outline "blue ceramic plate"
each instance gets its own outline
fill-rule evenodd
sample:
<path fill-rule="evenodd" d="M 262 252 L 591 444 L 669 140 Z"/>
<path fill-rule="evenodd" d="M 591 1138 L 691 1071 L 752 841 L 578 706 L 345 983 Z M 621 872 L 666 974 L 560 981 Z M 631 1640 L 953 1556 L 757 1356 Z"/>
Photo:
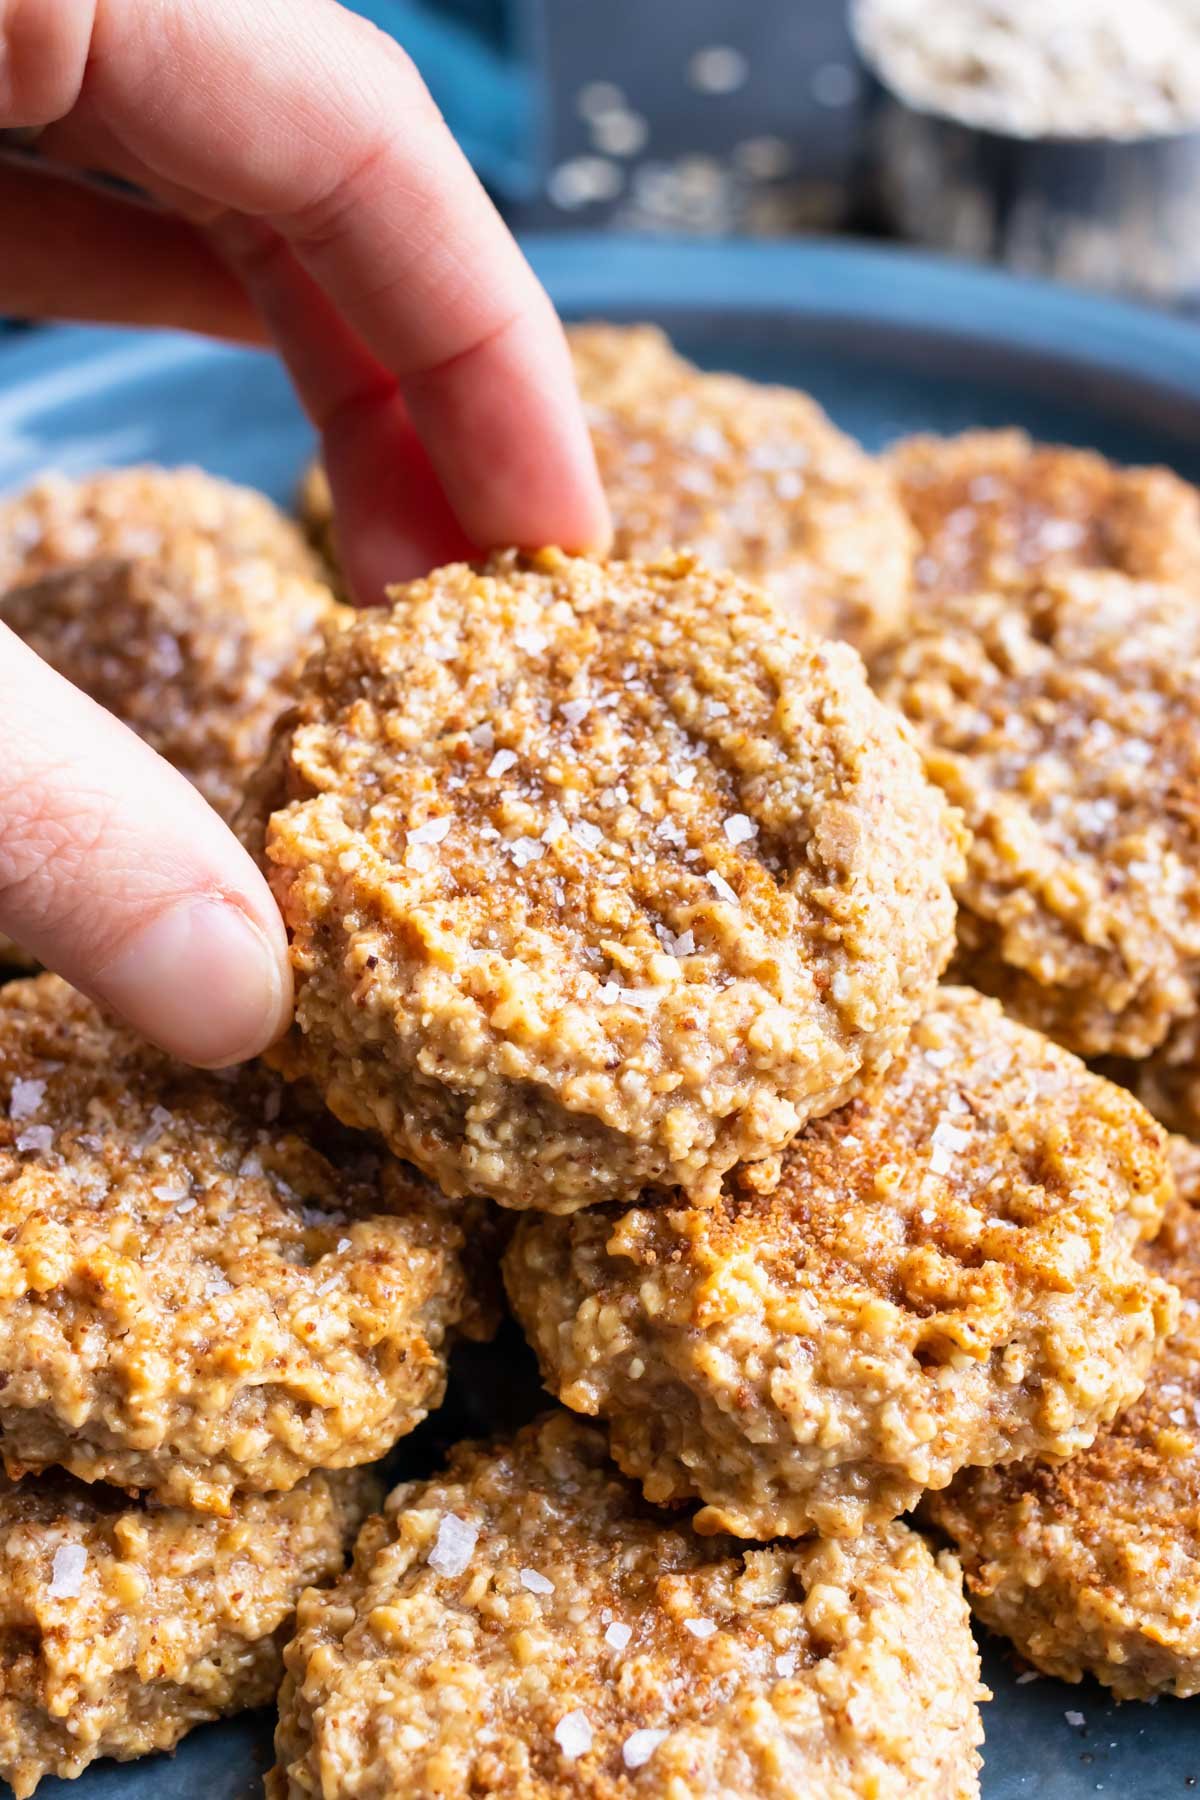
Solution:
<path fill-rule="evenodd" d="M 658 319 L 701 362 L 808 387 L 842 424 L 874 448 L 904 432 L 1018 423 L 1041 437 L 1093 446 L 1123 461 L 1162 461 L 1200 482 L 1200 329 L 1155 313 L 978 270 L 892 251 L 829 245 L 664 244 L 559 238 L 528 245 L 533 260 L 566 315 Z M 0 342 L 0 490 L 50 465 L 70 470 L 139 459 L 197 462 L 287 500 L 312 441 L 277 365 L 267 357 L 176 337 L 71 328 L 16 335 Z M 1020 1686 L 1003 1647 L 987 1645 L 986 1675 L 997 1696 L 986 1710 L 986 1800 L 1080 1800 L 1102 1792 L 1135 1800 L 1162 1800 L 1200 1790 L 1200 1701 L 1114 1706 L 1100 1688 L 1040 1680 Z M 270 1719 L 249 1719 L 199 1730 L 170 1758 L 131 1766 L 99 1765 L 74 1784 L 47 1782 L 39 1794 L 55 1800 L 235 1800 L 256 1793 L 269 1758 Z M 475 1356 L 460 1365 L 447 1409 L 402 1450 L 404 1474 L 433 1466 L 446 1440 L 512 1421 L 537 1387 L 518 1346 L 509 1343 L 505 1358 Z"/>

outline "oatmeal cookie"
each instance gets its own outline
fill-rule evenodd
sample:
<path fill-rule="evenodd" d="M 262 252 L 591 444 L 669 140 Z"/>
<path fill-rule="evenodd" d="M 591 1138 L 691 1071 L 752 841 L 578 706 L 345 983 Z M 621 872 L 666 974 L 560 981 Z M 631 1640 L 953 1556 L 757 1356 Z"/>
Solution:
<path fill-rule="evenodd" d="M 1090 451 L 1036 444 L 1023 431 L 974 431 L 955 438 L 915 437 L 894 445 L 887 460 L 919 540 L 914 576 L 919 614 L 942 596 L 1023 590 L 1070 569 L 1108 569 L 1150 581 L 1195 586 L 1200 580 L 1200 493 L 1166 468 L 1123 468 Z"/>
<path fill-rule="evenodd" d="M 18 493 L 0 498 L 0 591 L 99 560 L 153 560 L 168 550 L 203 543 L 219 551 L 228 562 L 263 559 L 290 573 L 319 580 L 323 570 L 300 529 L 262 493 L 220 479 L 196 468 L 134 467 L 101 471 L 79 479 L 51 472 Z"/>
<path fill-rule="evenodd" d="M 340 594 L 345 589 L 345 583 L 337 540 L 332 493 L 326 472 L 320 460 L 316 459 L 306 467 L 299 484 L 296 499 L 297 510 L 308 541 L 320 559 L 326 577 Z"/>
<path fill-rule="evenodd" d="M 960 1467 L 1076 1450 L 1140 1391 L 1155 1345 L 1173 1325 L 1172 1294 L 1136 1261 L 1135 1242 L 1157 1228 L 1169 1187 L 1162 1132 L 1132 1098 L 971 991 L 946 988 L 923 1018 L 877 1092 L 808 1127 L 786 1155 L 780 1185 L 767 1198 L 729 1182 L 720 1205 L 704 1208 L 666 1202 L 520 1221 L 505 1263 L 511 1300 L 553 1391 L 573 1409 L 608 1419 L 614 1457 L 657 1504 L 701 1496 L 696 1528 L 764 1539 L 814 1530 L 840 1537 L 908 1510 L 926 1487 L 944 1487 Z"/>
<path fill-rule="evenodd" d="M 871 695 L 852 649 L 792 633 L 767 597 L 682 555 L 649 565 L 592 563 L 553 551 L 440 570 L 358 617 L 307 670 L 253 794 L 244 835 L 262 857 L 290 933 L 299 1021 L 290 1052 L 346 1123 L 374 1128 L 447 1190 L 555 1211 L 636 1194 L 646 1182 L 715 1187 L 724 1168 L 777 1153 L 806 1118 L 834 1107 L 887 1062 L 932 991 L 954 931 L 948 875 L 961 869 L 957 830 L 898 721 Z"/>
<path fill-rule="evenodd" d="M 1200 1148 L 1176 1138 L 1171 1146 L 1179 1196 L 1170 1203 L 1162 1233 L 1142 1254 L 1147 1264 L 1181 1291 L 1182 1311 L 1178 1329 L 1154 1361 L 1142 1396 L 1085 1450 L 1058 1465 L 1036 1463 L 966 1473 L 927 1503 L 929 1518 L 950 1535 L 963 1559 L 976 1612 L 987 1625 L 1011 1639 L 1025 1658 L 1048 1674 L 1074 1682 L 1089 1673 L 1124 1699 L 1200 1693 L 1200 1211 Z"/>
<path fill-rule="evenodd" d="M 102 559 L 0 593 L 0 620 L 61 674 L 120 719 L 191 780 L 218 813 L 228 821 L 240 805 L 248 775 L 262 762 L 272 730 L 310 653 L 348 615 L 326 587 L 261 557 L 230 560 L 214 543 L 182 535 L 150 559 Z"/>
<path fill-rule="evenodd" d="M 836 427 L 808 394 L 699 370 L 676 353 L 656 328 L 595 324 L 573 328 L 569 334 L 598 464 L 614 518 L 614 556 L 641 559 L 686 545 L 714 567 L 727 568 L 769 589 L 800 627 L 848 639 L 866 654 L 902 632 L 909 613 L 913 539 L 890 474 Z"/>
<path fill-rule="evenodd" d="M 1079 1054 L 1145 1056 L 1200 1006 L 1200 632 L 1200 609 L 1193 594 L 1104 572 L 1074 571 L 1024 595 L 974 595 L 945 601 L 880 668 L 879 691 L 910 718 L 922 746 L 928 774 L 963 811 L 972 834 L 966 877 L 959 885 L 958 972 Z"/>
<path fill-rule="evenodd" d="M 978 1793 L 980 1671 L 956 1563 L 900 1524 L 845 1545 L 816 1540 L 761 1549 L 695 1536 L 685 1522 L 654 1515 L 607 1465 L 602 1434 L 558 1413 L 533 1424 L 508 1445 L 459 1447 L 444 1475 L 400 1488 L 361 1534 L 352 1568 L 335 1589 L 302 1597 L 282 1695 L 271 1800 L 392 1800 L 401 1795 L 505 1794 L 515 1800 L 620 1800 L 669 1794 L 672 1800 L 790 1800 L 801 1793 L 829 1800 L 967 1800 Z"/>
<path fill-rule="evenodd" d="M 197 1724 L 270 1702 L 281 1679 L 283 1642 L 302 1590 L 340 1574 L 355 1532 L 382 1492 L 373 1473 L 312 1474 L 288 1493 L 244 1496 L 230 1520 L 155 1506 L 103 1486 L 87 1487 L 59 1471 L 13 1483 L 0 1476 L 0 1777 L 24 1800 L 47 1774 L 73 1778 L 100 1756 L 128 1760 L 172 1747 Z"/>
<path fill-rule="evenodd" d="M 314 1468 L 355 1466 L 379 1457 L 441 1400 L 451 1328 L 482 1328 L 463 1268 L 463 1240 L 479 1230 L 477 1209 L 451 1204 L 367 1139 L 345 1133 L 273 1074 L 253 1065 L 215 1074 L 186 1069 L 138 1040 L 53 976 L 0 989 L 0 1454 L 11 1476 L 59 1464 L 83 1479 L 152 1490 L 164 1501 L 227 1512 L 232 1489 L 287 1489 Z"/>

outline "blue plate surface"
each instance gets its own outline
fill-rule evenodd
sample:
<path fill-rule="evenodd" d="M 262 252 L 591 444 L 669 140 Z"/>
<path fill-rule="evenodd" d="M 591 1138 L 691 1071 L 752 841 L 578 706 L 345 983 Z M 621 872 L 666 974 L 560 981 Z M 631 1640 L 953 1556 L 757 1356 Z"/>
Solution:
<path fill-rule="evenodd" d="M 1149 311 L 910 254 L 840 245 L 701 244 L 557 238 L 529 244 L 531 257 L 566 315 L 657 319 L 700 361 L 806 387 L 871 448 L 905 432 L 1017 423 L 1041 437 L 1093 446 L 1124 461 L 1162 461 L 1200 482 L 1200 330 Z M 103 462 L 193 461 L 288 500 L 312 441 L 278 366 L 267 356 L 170 336 L 59 327 L 0 342 L 0 490 L 51 466 L 77 472 Z M 986 1676 L 996 1696 L 985 1712 L 986 1800 L 1079 1800 L 1097 1793 L 1152 1800 L 1200 1791 L 1200 1701 L 1117 1706 L 1094 1684 L 1072 1688 L 1043 1679 L 1022 1685 L 1003 1646 L 987 1644 Z M 198 1730 L 173 1757 L 125 1767 L 100 1764 L 75 1784 L 46 1782 L 39 1794 L 56 1800 L 239 1800 L 256 1793 L 269 1758 L 270 1718 L 254 1718 Z M 510 1423 L 536 1395 L 536 1379 L 519 1346 L 509 1341 L 505 1355 L 463 1355 L 445 1409 L 402 1448 L 400 1474 L 430 1468 L 452 1437 Z"/>

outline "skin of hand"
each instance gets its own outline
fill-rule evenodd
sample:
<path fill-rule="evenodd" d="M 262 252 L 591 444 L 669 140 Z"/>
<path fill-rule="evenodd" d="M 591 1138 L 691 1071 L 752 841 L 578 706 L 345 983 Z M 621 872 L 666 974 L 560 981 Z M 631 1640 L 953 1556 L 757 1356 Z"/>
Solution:
<path fill-rule="evenodd" d="M 561 325 L 399 45 L 332 0 L 0 0 L 0 129 L 36 139 L 38 157 L 0 159 L 0 313 L 169 325 L 276 346 L 321 437 L 353 586 L 361 600 L 448 559 L 502 543 L 602 550 L 610 527 Z M 199 1065 L 220 1066 L 257 1054 L 285 1030 L 293 1003 L 284 929 L 264 878 L 227 829 L 179 774 L 0 627 L 0 929 L 170 1052 Z M 116 177 L 142 191 L 137 200 L 83 181 L 80 172 Z"/>

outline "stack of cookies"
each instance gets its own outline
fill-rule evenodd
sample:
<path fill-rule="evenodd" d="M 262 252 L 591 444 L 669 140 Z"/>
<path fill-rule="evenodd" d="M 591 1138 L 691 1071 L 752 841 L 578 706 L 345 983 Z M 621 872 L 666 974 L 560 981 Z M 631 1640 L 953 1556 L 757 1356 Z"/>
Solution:
<path fill-rule="evenodd" d="M 978 1793 L 981 1682 L 968 1602 L 1041 1670 L 1097 1674 L 1124 1696 L 1200 1690 L 1200 1151 L 1150 1116 L 1187 1130 L 1200 1001 L 1198 666 L 1189 597 L 1200 577 L 1200 500 L 1177 480 L 993 433 L 866 458 L 803 396 L 693 369 L 653 330 L 586 327 L 573 347 L 617 526 L 616 559 L 600 564 L 550 551 L 439 570 L 357 617 L 335 603 L 292 527 L 204 477 L 137 473 L 23 496 L 23 559 L 0 611 L 42 649 L 95 692 L 116 657 L 80 596 L 100 590 L 176 634 L 178 703 L 142 707 L 128 667 L 100 695 L 178 763 L 235 825 L 269 877 L 292 944 L 296 1022 L 264 1066 L 202 1076 L 148 1050 L 49 975 L 0 993 L 0 1649 L 0 1767 L 26 1796 L 41 1774 L 171 1744 L 199 1720 L 281 1693 L 274 1800 L 483 1795 L 967 1800 Z M 495 1325 L 497 1268 L 556 1408 L 387 1496 L 373 1465 L 442 1398 L 449 1346 Z M 236 734 L 204 648 L 229 628 L 267 678 Z M 210 522 L 154 538 L 156 482 Z M 287 605 L 247 606 L 247 565 Z"/>

